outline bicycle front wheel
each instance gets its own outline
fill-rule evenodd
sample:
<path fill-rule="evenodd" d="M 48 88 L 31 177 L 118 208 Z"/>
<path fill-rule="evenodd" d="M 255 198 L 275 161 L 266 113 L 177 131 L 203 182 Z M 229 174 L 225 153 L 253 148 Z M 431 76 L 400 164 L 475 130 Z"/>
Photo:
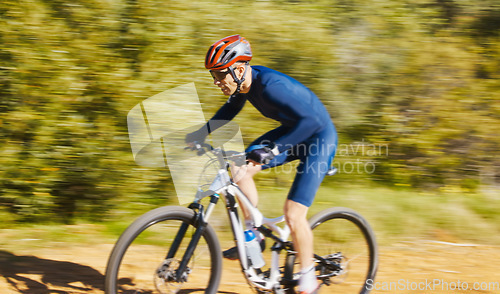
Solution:
<path fill-rule="evenodd" d="M 183 207 L 168 206 L 159 208 L 146 213 L 129 226 L 119 239 L 114 248 L 109 258 L 106 271 L 105 290 L 107 294 L 124 293 L 157 293 L 161 294 L 172 293 L 216 293 L 219 284 L 222 271 L 222 258 L 220 246 L 214 230 L 210 226 L 206 226 L 185 270 L 178 275 L 177 271 L 188 246 L 197 228 L 194 218 L 194 211 Z M 173 242 L 178 235 L 183 236 L 182 240 L 178 237 L 179 242 Z M 185 233 L 179 234 L 180 230 Z M 177 247 L 175 251 L 172 247 Z M 172 245 L 178 243 L 178 246 Z"/>
<path fill-rule="evenodd" d="M 369 293 L 370 285 L 373 281 L 376 275 L 378 259 L 377 247 L 374 234 L 367 221 L 360 215 L 354 211 L 346 208 L 332 208 L 320 212 L 311 218 L 309 222 L 313 231 L 314 239 L 314 253 L 316 254 L 317 272 L 318 281 L 323 283 L 321 293 L 328 287 L 328 293 L 359 293 L 364 294 Z"/>

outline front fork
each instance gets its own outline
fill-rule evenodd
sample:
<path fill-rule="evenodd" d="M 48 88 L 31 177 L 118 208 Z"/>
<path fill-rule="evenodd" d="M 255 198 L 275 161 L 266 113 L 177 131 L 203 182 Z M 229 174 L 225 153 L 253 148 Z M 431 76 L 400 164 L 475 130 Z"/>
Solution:
<path fill-rule="evenodd" d="M 190 224 L 195 225 L 196 230 L 192 237 L 179 265 L 176 271 L 175 282 L 182 282 L 183 273 L 185 273 L 188 264 L 191 259 L 195 249 L 196 248 L 203 233 L 208 224 L 208 220 L 212 212 L 220 197 L 218 194 L 213 194 L 205 213 L 204 212 L 204 206 L 196 202 L 192 203 L 187 207 L 194 211 L 194 216 L 190 223 L 183 222 L 180 227 L 166 257 L 167 260 L 175 256 Z"/>

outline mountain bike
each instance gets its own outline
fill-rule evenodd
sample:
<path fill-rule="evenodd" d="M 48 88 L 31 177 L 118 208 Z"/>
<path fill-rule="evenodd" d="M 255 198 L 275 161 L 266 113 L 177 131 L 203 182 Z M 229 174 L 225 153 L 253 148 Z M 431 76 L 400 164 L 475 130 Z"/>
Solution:
<path fill-rule="evenodd" d="M 228 213 L 229 222 L 238 253 L 241 270 L 249 285 L 258 293 L 295 293 L 300 275 L 293 244 L 289 239 L 290 231 L 283 216 L 271 219 L 266 217 L 255 207 L 251 203 L 233 180 L 231 173 L 231 165 L 246 165 L 245 153 L 230 151 L 225 151 L 222 147 L 214 148 L 210 145 L 203 143 L 195 146 L 198 155 L 208 157 L 201 177 L 206 184 L 200 184 L 194 200 L 188 207 L 168 206 L 157 208 L 142 215 L 125 230 L 113 248 L 107 264 L 105 284 L 105 293 L 217 293 L 222 274 L 222 253 L 218 238 L 212 224 L 216 205 L 222 200 Z M 378 256 L 375 236 L 367 221 L 352 209 L 334 207 L 323 210 L 312 217 L 309 222 L 314 234 L 314 254 L 315 272 L 320 285 L 320 292 L 329 293 L 368 293 L 368 283 L 374 279 L 377 270 Z M 238 205 L 245 206 L 252 218 L 254 228 L 264 235 L 265 239 L 274 243 L 269 249 L 263 252 L 265 259 L 270 260 L 269 265 L 258 268 L 251 262 L 245 244 L 244 226 L 238 212 Z M 207 182 L 206 175 L 210 169 L 216 171 Z M 332 168 L 327 175 L 335 175 L 336 169 Z"/>

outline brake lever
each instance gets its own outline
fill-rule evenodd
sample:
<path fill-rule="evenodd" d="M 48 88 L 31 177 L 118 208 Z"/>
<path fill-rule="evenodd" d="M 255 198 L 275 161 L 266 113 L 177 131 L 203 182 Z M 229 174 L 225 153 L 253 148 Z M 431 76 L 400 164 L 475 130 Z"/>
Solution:
<path fill-rule="evenodd" d="M 205 148 L 203 148 L 202 144 L 199 143 L 195 141 L 193 146 L 188 146 L 184 148 L 184 150 L 188 150 L 195 151 L 196 149 L 198 157 L 199 156 L 204 155 L 206 152 Z M 204 143 L 203 145 L 205 145 Z"/>

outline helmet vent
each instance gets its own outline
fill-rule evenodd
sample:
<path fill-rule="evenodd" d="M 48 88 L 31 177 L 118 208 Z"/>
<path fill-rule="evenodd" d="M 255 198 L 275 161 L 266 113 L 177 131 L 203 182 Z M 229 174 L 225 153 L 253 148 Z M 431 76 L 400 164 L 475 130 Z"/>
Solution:
<path fill-rule="evenodd" d="M 213 63 L 216 55 L 217 55 L 218 50 L 219 52 L 219 47 L 221 46 L 219 46 L 215 48 L 213 53 L 212 54 L 210 58 L 210 63 Z M 211 46 L 210 50 L 209 51 L 209 52 L 212 51 L 212 50 L 214 46 Z M 207 56 L 208 58 L 208 55 Z"/>
<path fill-rule="evenodd" d="M 231 60 L 235 57 L 237 53 L 233 51 L 227 60 Z"/>

